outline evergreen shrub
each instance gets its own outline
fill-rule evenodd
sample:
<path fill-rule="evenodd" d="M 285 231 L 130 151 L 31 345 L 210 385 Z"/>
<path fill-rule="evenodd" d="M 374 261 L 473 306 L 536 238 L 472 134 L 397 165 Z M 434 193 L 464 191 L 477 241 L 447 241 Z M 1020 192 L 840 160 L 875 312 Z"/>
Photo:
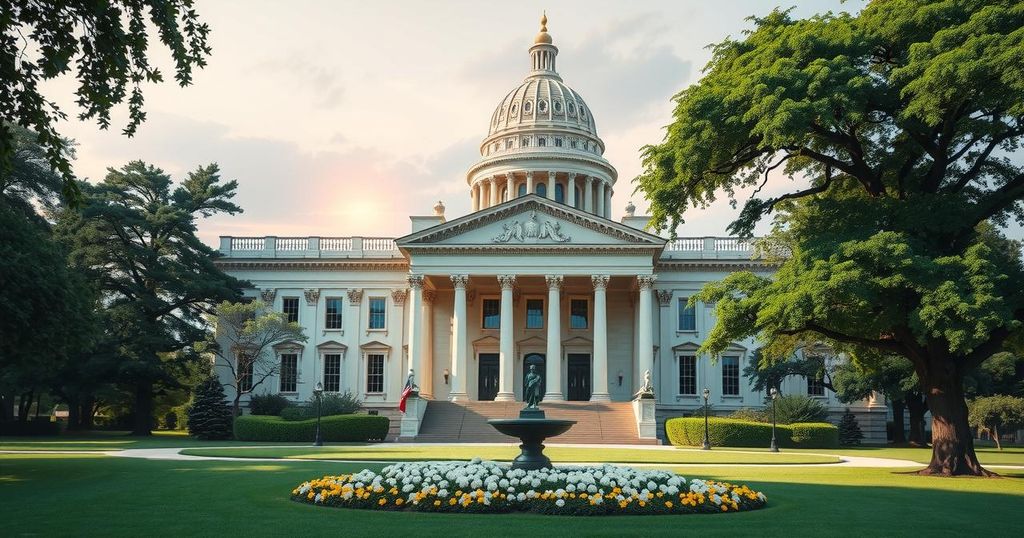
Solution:
<path fill-rule="evenodd" d="M 196 388 L 193 397 L 192 405 L 188 413 L 188 428 L 190 435 L 205 440 L 212 440 L 229 439 L 232 434 L 232 411 L 225 399 L 225 393 L 219 380 L 215 375 L 211 375 Z"/>
<path fill-rule="evenodd" d="M 236 439 L 244 441 L 267 441 L 296 442 L 313 441 L 315 437 L 317 419 L 312 419 L 289 421 L 280 417 L 251 415 L 236 417 L 234 424 L 234 434 Z M 324 441 L 333 442 L 358 442 L 384 440 L 388 432 L 390 422 L 388 417 L 360 414 L 327 416 L 321 418 L 321 436 Z"/>
<path fill-rule="evenodd" d="M 843 415 L 838 425 L 838 433 L 840 446 L 853 446 L 860 445 L 863 435 L 855 416 L 847 409 Z"/>
<path fill-rule="evenodd" d="M 292 402 L 284 396 L 279 394 L 255 394 L 250 397 L 249 406 L 250 413 L 253 415 L 262 415 L 279 416 L 283 410 L 292 405 Z"/>

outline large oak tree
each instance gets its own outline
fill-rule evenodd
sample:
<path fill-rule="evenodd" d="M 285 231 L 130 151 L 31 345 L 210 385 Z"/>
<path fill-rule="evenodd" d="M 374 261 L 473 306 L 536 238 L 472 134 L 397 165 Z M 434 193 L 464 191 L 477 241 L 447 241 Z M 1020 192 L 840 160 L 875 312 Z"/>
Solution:
<path fill-rule="evenodd" d="M 987 475 L 975 456 L 963 393 L 964 376 L 1021 334 L 1024 317 L 1024 280 L 1019 245 L 1007 241 L 989 222 L 1024 221 L 1024 169 L 1014 153 L 1024 134 L 1024 3 L 992 0 L 879 0 L 857 14 L 825 14 L 798 21 L 780 10 L 754 20 L 754 28 L 742 38 L 719 43 L 702 79 L 676 96 L 674 118 L 662 143 L 644 148 L 644 169 L 637 184 L 651 202 L 655 225 L 677 226 L 687 209 L 705 207 L 718 196 L 757 187 L 730 231 L 748 235 L 762 218 L 775 212 L 776 226 L 765 246 L 787 252 L 772 279 L 739 272 L 705 288 L 699 299 L 716 302 L 717 323 L 702 349 L 717 354 L 732 340 L 758 335 L 770 356 L 786 357 L 788 351 L 820 340 L 847 351 L 864 364 L 894 354 L 912 363 L 932 413 L 933 456 L 924 473 Z"/>

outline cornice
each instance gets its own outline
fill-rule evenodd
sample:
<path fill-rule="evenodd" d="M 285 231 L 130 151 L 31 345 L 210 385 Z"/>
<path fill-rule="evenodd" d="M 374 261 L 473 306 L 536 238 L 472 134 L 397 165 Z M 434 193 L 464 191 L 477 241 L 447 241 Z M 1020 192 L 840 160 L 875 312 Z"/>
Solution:
<path fill-rule="evenodd" d="M 358 270 L 381 270 L 408 271 L 409 267 L 408 260 L 404 259 L 364 259 L 338 260 L 312 259 L 295 258 L 297 259 L 220 259 L 213 261 L 218 268 L 234 270 L 324 270 L 341 269 Z"/>
<path fill-rule="evenodd" d="M 775 270 L 780 264 L 757 260 L 748 260 L 708 259 L 676 260 L 656 260 L 654 267 L 656 271 L 686 271 L 706 269 L 749 270 L 761 270 L 768 269 Z"/>
<path fill-rule="evenodd" d="M 605 159 L 599 155 L 581 152 L 577 153 L 544 150 L 542 151 L 523 151 L 486 157 L 473 165 L 467 172 L 467 182 L 481 170 L 490 166 L 523 161 L 529 162 L 544 159 L 560 160 L 590 164 L 601 169 L 608 174 L 608 178 L 613 184 L 617 179 L 617 170 Z M 530 168 L 528 165 L 522 168 Z"/>

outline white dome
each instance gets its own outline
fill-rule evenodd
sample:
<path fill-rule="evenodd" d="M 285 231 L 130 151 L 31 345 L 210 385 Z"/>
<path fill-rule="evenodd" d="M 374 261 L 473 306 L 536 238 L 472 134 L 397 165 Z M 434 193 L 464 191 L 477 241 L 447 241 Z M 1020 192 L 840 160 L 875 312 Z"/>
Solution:
<path fill-rule="evenodd" d="M 531 126 L 546 128 L 556 127 L 596 136 L 596 125 L 588 107 L 580 94 L 556 77 L 541 75 L 532 75 L 505 96 L 492 115 L 488 136 L 501 133 L 508 130 Z"/>

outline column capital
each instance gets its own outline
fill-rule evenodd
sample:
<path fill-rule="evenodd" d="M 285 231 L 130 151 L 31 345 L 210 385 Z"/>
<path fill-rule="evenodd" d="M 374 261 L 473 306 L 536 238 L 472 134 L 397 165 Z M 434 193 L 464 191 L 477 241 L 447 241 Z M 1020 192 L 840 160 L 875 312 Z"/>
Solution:
<path fill-rule="evenodd" d="M 514 287 L 516 280 L 516 275 L 498 275 L 497 278 L 500 286 L 502 290 L 509 289 L 510 291 Z"/>
<path fill-rule="evenodd" d="M 592 275 L 592 283 L 595 290 L 601 289 L 602 290 L 606 289 L 610 279 L 610 275 Z"/>
<path fill-rule="evenodd" d="M 514 177 L 515 177 L 513 172 L 508 172 L 504 174 L 504 175 L 506 179 L 514 179 Z"/>
<path fill-rule="evenodd" d="M 562 286 L 563 282 L 563 275 L 546 275 L 545 278 L 546 283 L 549 290 L 553 289 L 560 290 Z"/>
<path fill-rule="evenodd" d="M 426 305 L 433 305 L 435 301 L 438 293 L 434 290 L 423 290 L 423 303 Z"/>
<path fill-rule="evenodd" d="M 260 295 L 263 302 L 270 306 L 274 302 L 276 295 L 276 289 L 274 288 L 261 289 Z"/>
<path fill-rule="evenodd" d="M 534 172 L 532 171 L 528 171 L 526 172 L 526 176 L 528 179 L 532 179 L 534 174 Z"/>
<path fill-rule="evenodd" d="M 405 304 L 408 293 L 408 289 L 395 289 L 391 291 L 392 300 L 395 304 L 399 306 L 403 306 Z"/>
<path fill-rule="evenodd" d="M 320 294 L 320 289 L 304 289 L 304 295 L 308 306 L 314 306 L 317 304 Z"/>
<path fill-rule="evenodd" d="M 450 275 L 450 278 L 455 288 L 458 289 L 460 288 L 465 289 L 468 283 L 469 275 Z"/>
<path fill-rule="evenodd" d="M 657 275 L 638 275 L 637 280 L 640 290 L 649 290 L 653 288 L 654 283 L 657 279 Z"/>
<path fill-rule="evenodd" d="M 347 296 L 349 300 L 350 304 L 356 305 L 360 304 L 363 294 L 363 289 L 355 288 L 357 289 L 349 289 L 347 292 Z"/>
<path fill-rule="evenodd" d="M 424 281 L 423 275 L 415 274 L 407 275 L 407 281 L 410 287 L 414 289 L 422 289 Z"/>
<path fill-rule="evenodd" d="M 659 301 L 660 307 L 666 307 L 670 306 L 673 295 L 673 290 L 660 289 L 655 291 L 655 293 Z"/>

